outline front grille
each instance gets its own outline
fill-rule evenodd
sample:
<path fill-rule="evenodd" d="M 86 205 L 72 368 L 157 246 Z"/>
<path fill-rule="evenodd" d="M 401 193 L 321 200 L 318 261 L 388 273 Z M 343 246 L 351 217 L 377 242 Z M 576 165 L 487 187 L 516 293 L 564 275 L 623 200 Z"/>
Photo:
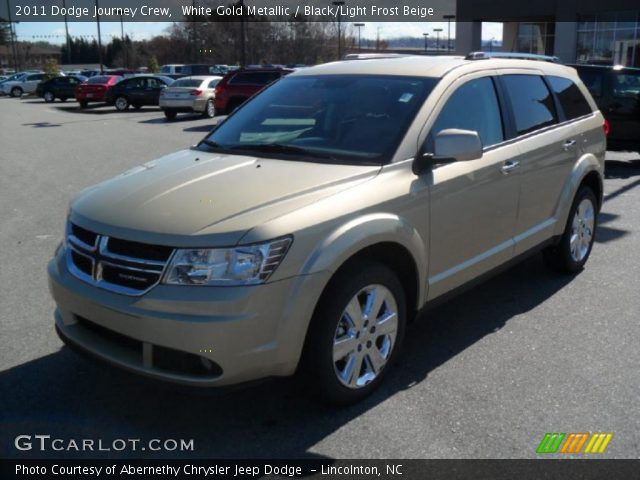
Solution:
<path fill-rule="evenodd" d="M 147 291 L 160 281 L 166 265 L 173 252 L 173 248 L 165 246 L 135 242 L 101 235 L 70 223 L 67 232 L 67 263 L 70 271 L 78 278 L 102 288 L 120 293 L 131 295 L 139 295 Z"/>

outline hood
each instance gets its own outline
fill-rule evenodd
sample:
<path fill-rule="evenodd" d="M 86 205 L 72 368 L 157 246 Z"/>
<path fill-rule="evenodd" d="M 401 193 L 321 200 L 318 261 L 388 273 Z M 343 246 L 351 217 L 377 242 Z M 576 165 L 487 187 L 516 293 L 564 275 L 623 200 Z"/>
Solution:
<path fill-rule="evenodd" d="M 135 232 L 144 232 L 148 234 L 145 241 L 181 246 L 204 245 L 202 236 L 219 237 L 207 239 L 207 245 L 234 244 L 250 229 L 262 223 L 354 186 L 374 177 L 381 168 L 376 166 L 337 165 L 200 152 L 196 150 L 184 150 L 137 167 L 82 192 L 71 203 L 71 220 L 102 233 L 125 238 Z"/>

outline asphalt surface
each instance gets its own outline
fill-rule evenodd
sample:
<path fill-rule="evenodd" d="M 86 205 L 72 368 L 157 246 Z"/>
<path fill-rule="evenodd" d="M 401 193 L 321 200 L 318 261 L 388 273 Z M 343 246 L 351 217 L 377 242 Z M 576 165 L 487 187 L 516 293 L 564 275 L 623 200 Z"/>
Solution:
<path fill-rule="evenodd" d="M 608 154 L 606 196 L 596 244 L 586 270 L 575 277 L 562 277 L 548 272 L 538 255 L 431 312 L 409 327 L 404 354 L 386 385 L 360 405 L 335 410 L 322 405 L 288 379 L 233 391 L 196 392 L 143 379 L 84 359 L 62 346 L 53 329 L 53 304 L 47 290 L 45 267 L 62 236 L 68 201 L 79 190 L 149 160 L 195 143 L 210 129 L 212 121 L 193 116 L 167 124 L 159 110 L 149 108 L 122 113 L 106 107 L 80 111 L 74 102 L 47 104 L 35 99 L 18 100 L 0 97 L 0 399 L 0 456 L 44 457 L 49 455 L 86 456 L 72 452 L 18 452 L 13 445 L 16 434 L 45 434 L 65 439 L 159 438 L 194 439 L 195 452 L 152 454 L 168 456 L 209 457 L 448 458 L 532 458 L 545 432 L 612 432 L 614 436 L 604 456 L 636 458 L 640 455 L 640 293 L 640 154 Z M 153 456 L 150 452 L 123 453 L 132 456 Z M 92 457 L 119 455 L 101 451 Z"/>

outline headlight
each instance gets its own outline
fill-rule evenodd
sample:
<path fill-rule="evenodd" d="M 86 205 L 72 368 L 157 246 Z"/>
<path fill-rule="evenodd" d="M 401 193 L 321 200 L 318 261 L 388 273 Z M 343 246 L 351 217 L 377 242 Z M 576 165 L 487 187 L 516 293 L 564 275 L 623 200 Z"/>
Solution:
<path fill-rule="evenodd" d="M 176 250 L 171 260 L 163 283 L 175 285 L 224 285 L 228 286 L 239 285 L 253 285 L 265 282 L 282 261 L 292 241 L 291 236 L 264 243 L 221 249 L 180 249 Z"/>

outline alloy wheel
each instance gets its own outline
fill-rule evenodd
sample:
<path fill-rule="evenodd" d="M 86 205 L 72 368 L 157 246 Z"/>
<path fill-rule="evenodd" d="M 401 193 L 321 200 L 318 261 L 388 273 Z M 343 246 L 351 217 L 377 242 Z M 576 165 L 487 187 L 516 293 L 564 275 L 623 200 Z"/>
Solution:
<path fill-rule="evenodd" d="M 577 207 L 573 220 L 571 234 L 569 242 L 571 255 L 574 261 L 579 262 L 585 258 L 589 251 L 593 239 L 595 220 L 595 211 L 594 206 L 589 198 L 584 198 Z"/>
<path fill-rule="evenodd" d="M 358 292 L 349 302 L 344 310 L 338 323 L 334 337 L 333 352 L 334 371 L 341 383 L 348 388 L 356 389 L 361 388 L 373 381 L 381 372 L 387 363 L 393 351 L 398 330 L 398 309 L 396 301 L 391 291 L 382 285 L 369 285 Z"/>

